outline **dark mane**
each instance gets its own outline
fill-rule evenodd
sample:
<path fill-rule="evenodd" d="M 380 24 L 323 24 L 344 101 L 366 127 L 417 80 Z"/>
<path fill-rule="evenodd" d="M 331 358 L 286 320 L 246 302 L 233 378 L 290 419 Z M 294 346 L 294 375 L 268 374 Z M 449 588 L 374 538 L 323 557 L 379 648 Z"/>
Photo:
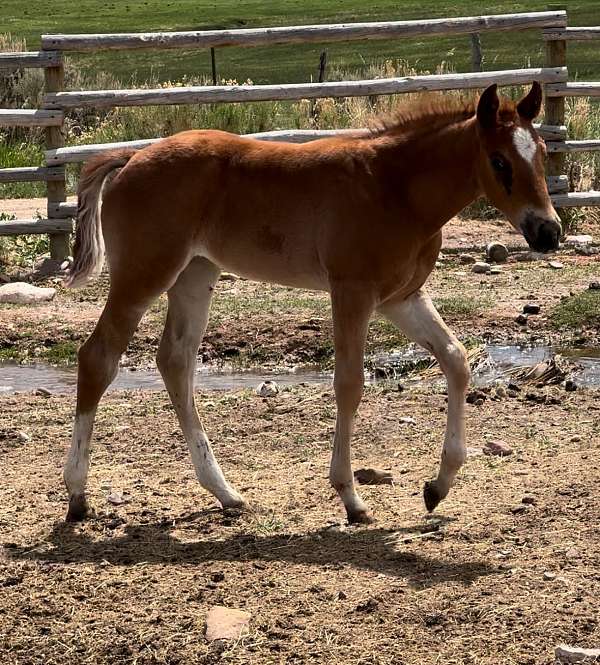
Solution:
<path fill-rule="evenodd" d="M 438 96 L 427 96 L 430 98 L 414 103 L 404 103 L 398 106 L 393 112 L 376 117 L 371 124 L 372 136 L 391 135 L 398 135 L 420 133 L 424 131 L 428 133 L 449 125 L 464 121 L 474 116 L 476 111 L 476 102 L 472 100 L 454 99 L 442 95 Z M 515 113 L 515 103 L 503 97 L 499 113 L 502 120 L 512 121 Z"/>

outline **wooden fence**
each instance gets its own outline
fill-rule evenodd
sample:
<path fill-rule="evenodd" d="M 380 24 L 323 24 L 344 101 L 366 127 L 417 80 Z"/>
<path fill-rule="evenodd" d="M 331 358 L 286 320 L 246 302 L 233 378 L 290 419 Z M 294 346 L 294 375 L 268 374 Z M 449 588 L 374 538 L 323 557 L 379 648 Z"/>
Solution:
<path fill-rule="evenodd" d="M 600 140 L 569 141 L 564 123 L 564 97 L 579 95 L 600 95 L 600 83 L 569 83 L 566 66 L 566 41 L 600 38 L 600 28 L 567 28 L 567 14 L 563 10 L 415 21 L 399 21 L 210 31 L 77 35 L 43 35 L 41 52 L 0 54 L 0 68 L 42 67 L 45 71 L 46 93 L 40 110 L 0 110 L 0 126 L 44 126 L 46 135 L 46 167 L 0 169 L 0 182 L 43 181 L 48 185 L 48 219 L 0 222 L 0 235 L 49 232 L 52 258 L 63 259 L 69 252 L 69 235 L 76 206 L 66 203 L 65 165 L 84 161 L 94 155 L 116 147 L 142 148 L 161 139 L 154 139 L 108 144 L 65 146 L 63 128 L 65 113 L 73 109 L 166 104 L 202 104 L 398 94 L 411 92 L 480 89 L 492 83 L 503 85 L 522 85 L 537 80 L 545 84 L 547 98 L 545 123 L 537 126 L 551 153 L 548 180 L 549 188 L 556 206 L 600 205 L 600 192 L 568 193 L 568 178 L 562 173 L 564 153 L 600 149 Z M 471 34 L 477 32 L 526 30 L 541 29 L 547 44 L 546 67 L 536 68 L 353 81 L 249 86 L 195 86 L 163 89 L 64 91 L 63 52 L 126 49 L 206 48 L 411 37 L 422 36 Z M 258 139 L 302 142 L 334 134 L 366 130 L 287 130 L 248 135 Z"/>

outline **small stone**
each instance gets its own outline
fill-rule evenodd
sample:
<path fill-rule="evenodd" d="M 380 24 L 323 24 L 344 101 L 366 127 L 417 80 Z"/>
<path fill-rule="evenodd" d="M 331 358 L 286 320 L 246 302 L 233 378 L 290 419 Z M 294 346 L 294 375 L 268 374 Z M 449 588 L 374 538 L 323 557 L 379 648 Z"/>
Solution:
<path fill-rule="evenodd" d="M 51 391 L 43 387 L 40 387 L 36 389 L 35 394 L 39 396 L 42 396 L 47 398 L 52 396 L 52 395 Z"/>
<path fill-rule="evenodd" d="M 564 244 L 567 246 L 588 245 L 592 243 L 593 239 L 591 235 L 581 234 L 583 235 L 568 235 L 565 237 Z"/>
<path fill-rule="evenodd" d="M 443 267 L 443 263 L 439 261 L 438 260 L 435 264 L 435 268 L 439 269 Z"/>
<path fill-rule="evenodd" d="M 340 590 L 336 595 L 336 599 L 339 600 L 343 600 L 347 599 L 347 594 L 344 592 Z"/>
<path fill-rule="evenodd" d="M 412 417 L 408 416 L 404 416 L 399 418 L 399 422 L 405 424 L 416 425 L 416 420 Z"/>
<path fill-rule="evenodd" d="M 232 273 L 225 272 L 221 273 L 219 280 L 224 281 L 238 281 L 240 278 L 236 275 Z"/>
<path fill-rule="evenodd" d="M 121 505 L 125 503 L 126 503 L 126 499 L 124 497 L 120 492 L 113 492 L 107 496 L 107 501 L 113 505 Z"/>
<path fill-rule="evenodd" d="M 467 447 L 466 451 L 467 453 L 467 457 L 474 457 L 483 455 L 483 450 L 479 448 L 471 447 Z"/>
<path fill-rule="evenodd" d="M 231 609 L 221 606 L 213 606 L 208 613 L 206 621 L 206 637 L 208 641 L 213 641 L 223 639 L 227 639 L 236 640 L 247 631 L 251 616 L 249 613 L 241 610 Z"/>
<path fill-rule="evenodd" d="M 495 396 L 501 399 L 507 397 L 508 393 L 507 389 L 504 386 L 500 385 L 495 387 Z"/>
<path fill-rule="evenodd" d="M 576 443 L 582 441 L 582 437 L 578 435 L 575 435 L 570 438 L 570 442 Z"/>
<path fill-rule="evenodd" d="M 481 406 L 483 405 L 485 400 L 481 398 L 479 398 L 475 400 L 474 405 L 477 406 Z"/>
<path fill-rule="evenodd" d="M 567 379 L 565 382 L 565 391 L 569 392 L 573 392 L 577 390 L 577 384 L 571 379 Z"/>
<path fill-rule="evenodd" d="M 549 261 L 548 263 L 549 267 L 553 268 L 554 269 L 560 269 L 564 268 L 564 266 L 561 262 L 557 261 Z"/>
<path fill-rule="evenodd" d="M 523 309 L 523 313 L 526 314 L 531 314 L 535 315 L 539 314 L 540 310 L 540 305 L 535 303 L 528 303 L 524 305 Z"/>
<path fill-rule="evenodd" d="M 594 256 L 600 253 L 600 248 L 596 247 L 592 247 L 591 245 L 577 245 L 574 249 L 575 254 L 585 256 Z"/>
<path fill-rule="evenodd" d="M 543 576 L 544 580 L 550 581 L 555 579 L 556 577 L 555 573 L 548 571 L 547 571 L 543 573 Z"/>
<path fill-rule="evenodd" d="M 580 551 L 575 548 L 569 548 L 565 553 L 565 558 L 572 560 L 580 558 L 580 553 L 578 552 Z"/>
<path fill-rule="evenodd" d="M 595 281 L 590 283 L 588 288 L 591 290 L 600 290 L 600 282 Z"/>
<path fill-rule="evenodd" d="M 36 279 L 49 277 L 64 272 L 63 265 L 61 261 L 46 256 L 37 261 L 34 267 L 34 277 Z"/>
<path fill-rule="evenodd" d="M 499 440 L 493 440 L 485 443 L 483 449 L 484 454 L 492 456 L 501 456 L 499 457 L 509 456 L 513 454 L 513 450 L 506 442 Z"/>
<path fill-rule="evenodd" d="M 527 506 L 524 504 L 520 504 L 511 508 L 511 513 L 516 515 L 517 514 L 521 514 L 527 511 Z"/>
<path fill-rule="evenodd" d="M 517 384 L 513 382 L 509 382 L 507 386 L 508 389 L 516 392 L 520 392 L 521 390 L 520 386 Z"/>
<path fill-rule="evenodd" d="M 393 484 L 393 477 L 391 472 L 372 468 L 365 468 L 363 469 L 359 469 L 354 472 L 354 476 L 359 484 L 370 485 L 379 485 L 384 484 L 389 485 Z"/>
<path fill-rule="evenodd" d="M 224 581 L 225 577 L 224 573 L 219 571 L 211 574 L 211 581 L 217 583 L 223 581 Z"/>
<path fill-rule="evenodd" d="M 479 400 L 485 401 L 487 399 L 487 395 L 483 392 L 479 390 L 474 390 L 469 392 L 466 396 L 466 402 L 470 404 L 475 404 Z"/>
<path fill-rule="evenodd" d="M 475 257 L 469 254 L 460 254 L 458 257 L 460 263 L 466 265 L 470 264 L 474 264 L 476 261 Z"/>
<path fill-rule="evenodd" d="M 270 380 L 266 380 L 258 385 L 256 389 L 256 394 L 262 397 L 273 397 L 279 393 L 279 388 L 276 382 Z"/>
<path fill-rule="evenodd" d="M 558 664 L 573 663 L 590 663 L 597 662 L 600 658 L 600 648 L 590 649 L 565 645 L 560 645 L 555 648 L 555 657 Z"/>
<path fill-rule="evenodd" d="M 508 248 L 503 244 L 499 242 L 492 242 L 487 245 L 486 252 L 487 258 L 492 261 L 498 263 L 502 263 L 507 261 L 509 255 Z"/>
<path fill-rule="evenodd" d="M 489 274 L 492 275 L 498 275 L 503 274 L 503 272 L 501 268 L 496 266 L 491 268 Z"/>
<path fill-rule="evenodd" d="M 41 288 L 25 282 L 15 282 L 0 286 L 0 303 L 29 305 L 50 301 L 54 298 L 57 289 L 51 288 Z"/>
<path fill-rule="evenodd" d="M 515 322 L 516 322 L 521 325 L 526 325 L 528 321 L 528 315 L 526 314 L 521 313 L 515 318 Z"/>
<path fill-rule="evenodd" d="M 483 262 L 476 262 L 472 265 L 471 272 L 479 274 L 486 274 L 490 272 L 491 268 L 490 264 Z"/>
<path fill-rule="evenodd" d="M 531 495 L 526 495 L 521 500 L 523 504 L 528 505 L 536 505 L 537 501 L 535 497 Z"/>
<path fill-rule="evenodd" d="M 508 397 L 513 398 L 514 398 L 518 397 L 518 393 L 517 391 L 512 389 L 508 389 L 507 392 Z"/>
<path fill-rule="evenodd" d="M 20 432 L 17 432 L 17 436 L 18 440 L 24 443 L 28 442 L 32 439 L 31 438 L 28 434 L 22 431 L 18 431 Z"/>

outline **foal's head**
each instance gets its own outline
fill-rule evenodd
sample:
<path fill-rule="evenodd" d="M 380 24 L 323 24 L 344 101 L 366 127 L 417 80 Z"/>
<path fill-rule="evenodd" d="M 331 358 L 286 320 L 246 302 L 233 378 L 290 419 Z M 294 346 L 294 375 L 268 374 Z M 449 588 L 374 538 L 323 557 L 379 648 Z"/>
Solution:
<path fill-rule="evenodd" d="M 539 113 L 542 100 L 541 84 L 535 82 L 528 94 L 515 104 L 504 101 L 501 106 L 497 93 L 497 85 L 489 86 L 482 95 L 477 105 L 477 122 L 480 145 L 478 172 L 482 189 L 491 202 L 506 214 L 511 224 L 522 233 L 532 249 L 543 252 L 558 248 L 561 231 L 560 220 L 551 202 L 546 185 L 544 166 L 546 151 L 545 144 L 533 128 L 532 121 Z"/>

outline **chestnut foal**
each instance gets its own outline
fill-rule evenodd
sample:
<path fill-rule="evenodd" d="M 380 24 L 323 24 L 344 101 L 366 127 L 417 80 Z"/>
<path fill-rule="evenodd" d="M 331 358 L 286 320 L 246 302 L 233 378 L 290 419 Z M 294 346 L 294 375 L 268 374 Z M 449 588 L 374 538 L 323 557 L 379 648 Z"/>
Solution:
<path fill-rule="evenodd" d="M 81 520 L 88 510 L 85 495 L 93 423 L 99 400 L 117 373 L 118 362 L 145 311 L 162 292 L 168 293 L 168 316 L 156 359 L 189 447 L 199 482 L 226 507 L 245 507 L 244 500 L 226 480 L 213 454 L 195 407 L 193 388 L 197 351 L 207 324 L 210 302 L 221 270 L 231 271 L 250 279 L 330 292 L 332 306 L 335 352 L 334 386 L 337 412 L 330 476 L 352 522 L 370 522 L 369 510 L 354 488 L 350 447 L 355 415 L 363 392 L 363 356 L 369 319 L 376 309 L 437 358 L 448 381 L 448 422 L 438 477 L 425 485 L 424 500 L 430 512 L 446 496 L 465 457 L 464 401 L 470 374 L 463 346 L 444 324 L 423 287 L 440 251 L 442 226 L 477 197 L 485 195 L 525 237 L 532 248 L 543 252 L 557 248 L 561 227 L 547 191 L 544 174 L 544 145 L 532 126 L 542 102 L 541 86 L 537 82 L 519 103 L 498 99 L 496 84 L 485 90 L 476 106 L 436 101 L 408 108 L 370 134 L 295 144 L 262 142 L 218 131 L 187 131 L 138 151 L 122 150 L 102 155 L 88 162 L 81 177 L 74 258 L 67 284 L 77 287 L 101 271 L 105 246 L 111 280 L 107 303 L 93 333 L 80 349 L 76 415 L 72 443 L 63 475 L 69 494 L 68 520 Z"/>

